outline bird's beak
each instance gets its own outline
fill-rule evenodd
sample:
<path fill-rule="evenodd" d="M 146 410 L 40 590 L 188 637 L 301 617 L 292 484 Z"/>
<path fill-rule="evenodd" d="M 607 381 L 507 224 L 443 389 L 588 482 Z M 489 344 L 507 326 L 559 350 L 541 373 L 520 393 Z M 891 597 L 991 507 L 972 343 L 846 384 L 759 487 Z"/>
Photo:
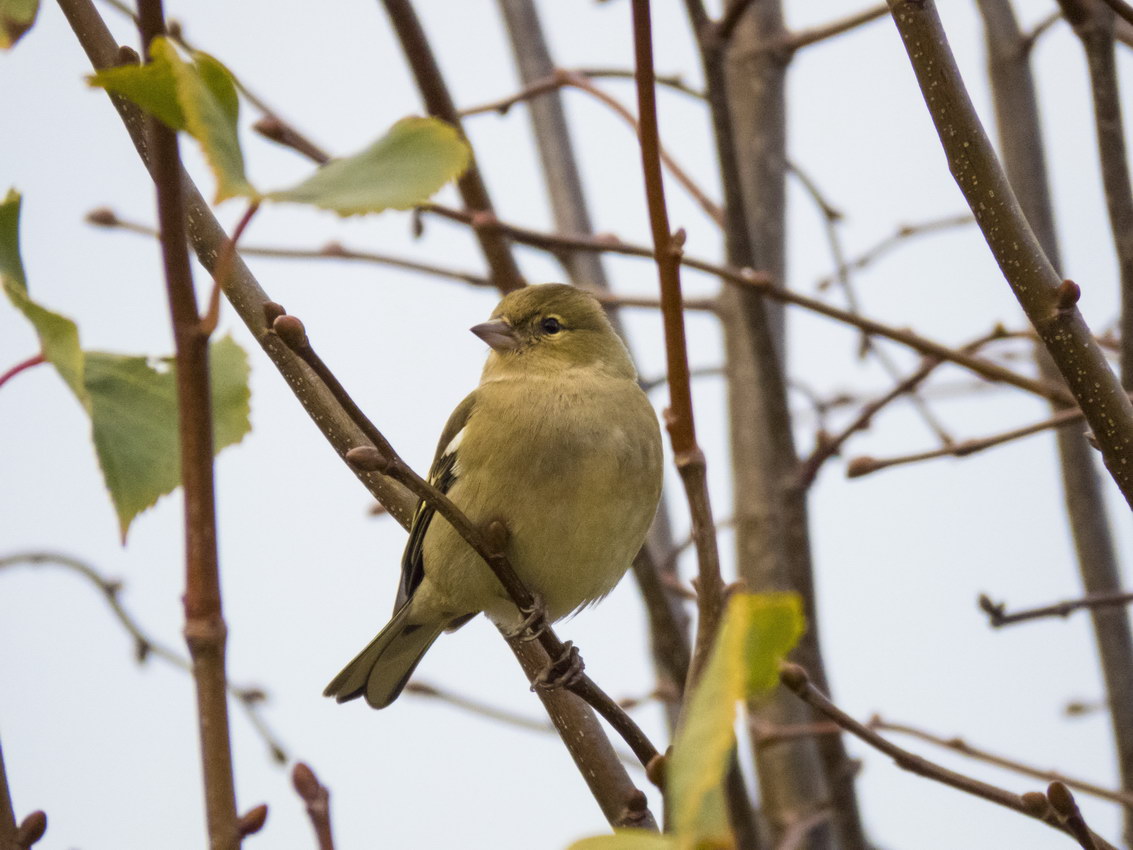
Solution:
<path fill-rule="evenodd" d="M 470 328 L 471 332 L 478 336 L 492 348 L 497 351 L 515 350 L 519 347 L 520 343 L 515 331 L 504 319 L 498 319 L 483 323 Z"/>

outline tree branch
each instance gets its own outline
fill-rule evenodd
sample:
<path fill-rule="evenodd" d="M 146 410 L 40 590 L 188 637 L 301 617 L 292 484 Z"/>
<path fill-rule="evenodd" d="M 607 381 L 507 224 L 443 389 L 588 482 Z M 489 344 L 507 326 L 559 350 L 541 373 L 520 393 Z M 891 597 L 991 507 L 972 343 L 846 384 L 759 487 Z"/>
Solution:
<path fill-rule="evenodd" d="M 1101 449 L 1104 461 L 1127 502 L 1133 507 L 1133 407 L 1076 307 L 1080 292 L 1077 286 L 1059 279 L 1023 215 L 968 96 L 932 1 L 889 0 L 890 8 L 926 100 L 955 180 L 971 207 L 1002 272 L 1086 416 Z"/>
<path fill-rule="evenodd" d="M 292 771 L 292 783 L 295 790 L 303 801 L 316 836 L 319 850 L 335 850 L 329 810 L 329 791 L 320 782 L 311 768 L 303 762 L 297 762 Z"/>
<path fill-rule="evenodd" d="M 780 680 L 789 690 L 846 731 L 893 759 L 896 765 L 903 769 L 1044 822 L 1049 826 L 1073 836 L 1075 832 L 1053 811 L 1038 812 L 1025 801 L 1024 797 L 943 767 L 897 746 L 848 715 L 829 700 L 810 682 L 805 670 L 795 664 L 783 664 Z M 1117 850 L 1114 846 L 1096 834 L 1090 833 L 1098 850 Z"/>
<path fill-rule="evenodd" d="M 427 38 L 409 0 L 381 0 L 392 23 L 429 115 L 440 118 L 453 125 L 464 136 L 460 118 Z M 475 233 L 489 267 L 494 284 L 504 293 L 524 286 L 524 280 L 503 234 L 484 231 Z M 488 191 L 477 165 L 473 154 L 468 168 L 457 181 L 457 188 L 467 209 L 483 213 L 491 213 L 493 208 Z"/>
<path fill-rule="evenodd" d="M 883 732 L 895 732 L 911 736 L 972 758 L 1048 782 L 1058 781 L 1083 792 L 1129 807 L 1133 807 L 1133 795 L 1108 789 L 1086 781 L 1065 776 L 1056 771 L 1045 771 L 1012 759 L 997 755 L 971 745 L 959 737 L 945 738 L 908 725 L 889 722 L 874 714 L 868 724 L 868 728 Z"/>
<path fill-rule="evenodd" d="M 164 270 L 174 336 L 181 475 L 184 497 L 185 555 L 184 633 L 193 663 L 209 839 L 211 850 L 229 850 L 240 844 L 228 720 L 225 660 L 226 627 L 222 611 L 216 536 L 211 396 L 208 366 L 208 331 L 198 313 L 187 249 L 177 133 L 152 116 L 146 120 L 152 154 Z M 139 0 L 139 30 L 147 57 L 154 39 L 165 34 L 162 0 Z"/>
<path fill-rule="evenodd" d="M 722 265 L 681 254 L 678 259 L 682 266 L 704 272 L 778 302 L 795 305 L 874 335 L 895 341 L 924 355 L 935 356 L 964 367 L 991 381 L 1009 384 L 1041 397 L 1069 402 L 1072 398 L 1064 388 L 1028 378 L 989 360 L 972 356 L 908 330 L 892 327 L 864 316 L 858 316 L 822 301 L 775 285 L 767 275 L 749 267 Z M 545 233 L 436 204 L 429 204 L 421 209 L 427 212 L 477 228 L 501 228 L 518 243 L 553 251 L 568 248 L 647 258 L 652 258 L 654 252 L 649 247 L 623 242 L 616 237 L 606 236 L 593 237 Z"/>
<path fill-rule="evenodd" d="M 688 500 L 699 565 L 698 594 L 699 619 L 695 644 L 689 670 L 689 685 L 695 683 L 703 667 L 715 636 L 723 603 L 723 588 L 712 511 L 707 489 L 706 461 L 696 437 L 682 306 L 679 257 L 684 239 L 683 231 L 676 234 L 670 232 L 661 169 L 654 82 L 652 35 L 649 0 L 633 0 L 632 7 L 636 77 L 642 162 L 653 242 L 653 251 L 658 270 L 662 302 L 670 405 L 664 414 L 677 466 Z"/>
<path fill-rule="evenodd" d="M 979 597 L 979 606 L 989 617 L 989 623 L 994 629 L 1020 622 L 1056 616 L 1066 618 L 1074 611 L 1083 609 L 1094 610 L 1101 608 L 1124 607 L 1133 601 L 1133 593 L 1114 591 L 1115 592 L 1092 593 L 1083 598 L 1064 601 L 1050 605 L 1010 613 L 1006 612 L 1004 603 L 996 603 L 984 594 Z M 1129 798 L 1133 800 L 1133 794 L 1128 794 Z"/>
<path fill-rule="evenodd" d="M 0 570 L 21 564 L 37 566 L 52 564 L 74 572 L 88 581 L 99 591 L 109 606 L 112 613 L 134 642 L 135 656 L 139 663 L 143 663 L 153 656 L 178 669 L 191 674 L 193 667 L 191 661 L 168 646 L 151 637 L 121 602 L 122 582 L 107 578 L 87 562 L 62 553 L 30 551 L 0 556 Z M 269 727 L 260 710 L 267 699 L 264 689 L 255 685 L 243 686 L 228 681 L 225 686 L 229 694 L 238 701 L 246 713 L 248 720 L 263 740 L 272 759 L 279 764 L 287 763 L 289 757 L 285 748 Z"/>
<path fill-rule="evenodd" d="M 640 131 L 638 119 L 618 100 L 593 84 L 589 78 L 579 73 L 563 69 L 553 69 L 548 75 L 525 84 L 520 91 L 510 96 L 461 110 L 460 115 L 466 117 L 489 112 L 505 113 L 515 104 L 537 98 L 549 92 L 569 87 L 585 92 L 609 108 L 617 115 L 638 135 Z M 709 218 L 719 226 L 723 223 L 722 211 L 692 179 L 687 172 L 660 144 L 658 150 L 661 161 L 676 181 L 682 186 Z"/>

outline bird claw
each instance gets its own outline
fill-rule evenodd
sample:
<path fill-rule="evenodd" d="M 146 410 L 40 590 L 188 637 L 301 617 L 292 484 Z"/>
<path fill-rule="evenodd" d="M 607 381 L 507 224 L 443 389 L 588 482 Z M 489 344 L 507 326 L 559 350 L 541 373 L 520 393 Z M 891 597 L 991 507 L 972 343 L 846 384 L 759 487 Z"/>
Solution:
<path fill-rule="evenodd" d="M 547 627 L 546 610 L 544 602 L 538 594 L 534 594 L 532 607 L 528 608 L 520 608 L 520 613 L 525 615 L 523 620 L 514 628 L 505 632 L 505 637 L 509 639 L 517 639 L 523 642 L 529 642 L 537 639 L 543 634 Z"/>
<path fill-rule="evenodd" d="M 584 669 L 584 663 L 577 648 L 570 640 L 564 643 L 564 651 L 558 658 L 551 661 L 534 678 L 531 689 L 547 691 L 563 688 L 569 688 L 582 676 Z"/>

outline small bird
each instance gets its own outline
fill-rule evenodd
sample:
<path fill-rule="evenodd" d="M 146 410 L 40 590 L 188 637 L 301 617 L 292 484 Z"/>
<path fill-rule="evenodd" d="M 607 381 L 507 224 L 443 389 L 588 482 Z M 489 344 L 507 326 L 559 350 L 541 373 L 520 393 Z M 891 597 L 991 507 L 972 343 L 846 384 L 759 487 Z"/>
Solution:
<path fill-rule="evenodd" d="M 508 531 L 505 553 L 519 578 L 541 600 L 550 623 L 603 598 L 619 581 L 638 552 L 657 509 L 662 485 L 662 445 L 657 416 L 640 386 L 629 354 L 595 297 L 568 285 L 547 284 L 523 288 L 506 295 L 487 321 L 470 329 L 491 347 L 479 386 L 456 407 L 442 433 L 428 479 L 478 526 L 500 520 Z M 421 501 L 411 524 L 393 618 L 323 691 L 341 703 L 363 695 L 371 707 L 384 708 L 396 699 L 425 652 L 443 631 L 456 629 L 483 610 L 500 627 L 517 628 L 524 619 L 491 570 L 443 518 Z"/>

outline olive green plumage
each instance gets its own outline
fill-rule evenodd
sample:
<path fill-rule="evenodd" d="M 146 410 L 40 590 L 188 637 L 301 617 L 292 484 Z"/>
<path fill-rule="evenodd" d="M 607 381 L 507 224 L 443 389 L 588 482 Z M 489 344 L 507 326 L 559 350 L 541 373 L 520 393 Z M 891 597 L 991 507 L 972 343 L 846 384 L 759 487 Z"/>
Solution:
<path fill-rule="evenodd" d="M 477 525 L 501 519 L 510 531 L 506 553 L 520 580 L 542 599 L 552 622 L 604 597 L 622 577 L 643 542 L 659 501 L 662 477 L 661 437 L 656 415 L 637 382 L 632 360 L 594 297 L 567 285 L 549 284 L 511 292 L 498 305 L 489 321 L 471 329 L 491 346 L 480 384 L 455 410 L 442 432 L 429 478 Z M 398 696 L 423 654 L 443 630 L 455 628 L 480 611 L 505 627 L 520 623 L 519 613 L 493 574 L 444 519 L 421 504 L 411 526 L 394 616 L 386 627 L 325 689 L 340 702 L 363 696 L 375 709 L 387 706 Z"/>

